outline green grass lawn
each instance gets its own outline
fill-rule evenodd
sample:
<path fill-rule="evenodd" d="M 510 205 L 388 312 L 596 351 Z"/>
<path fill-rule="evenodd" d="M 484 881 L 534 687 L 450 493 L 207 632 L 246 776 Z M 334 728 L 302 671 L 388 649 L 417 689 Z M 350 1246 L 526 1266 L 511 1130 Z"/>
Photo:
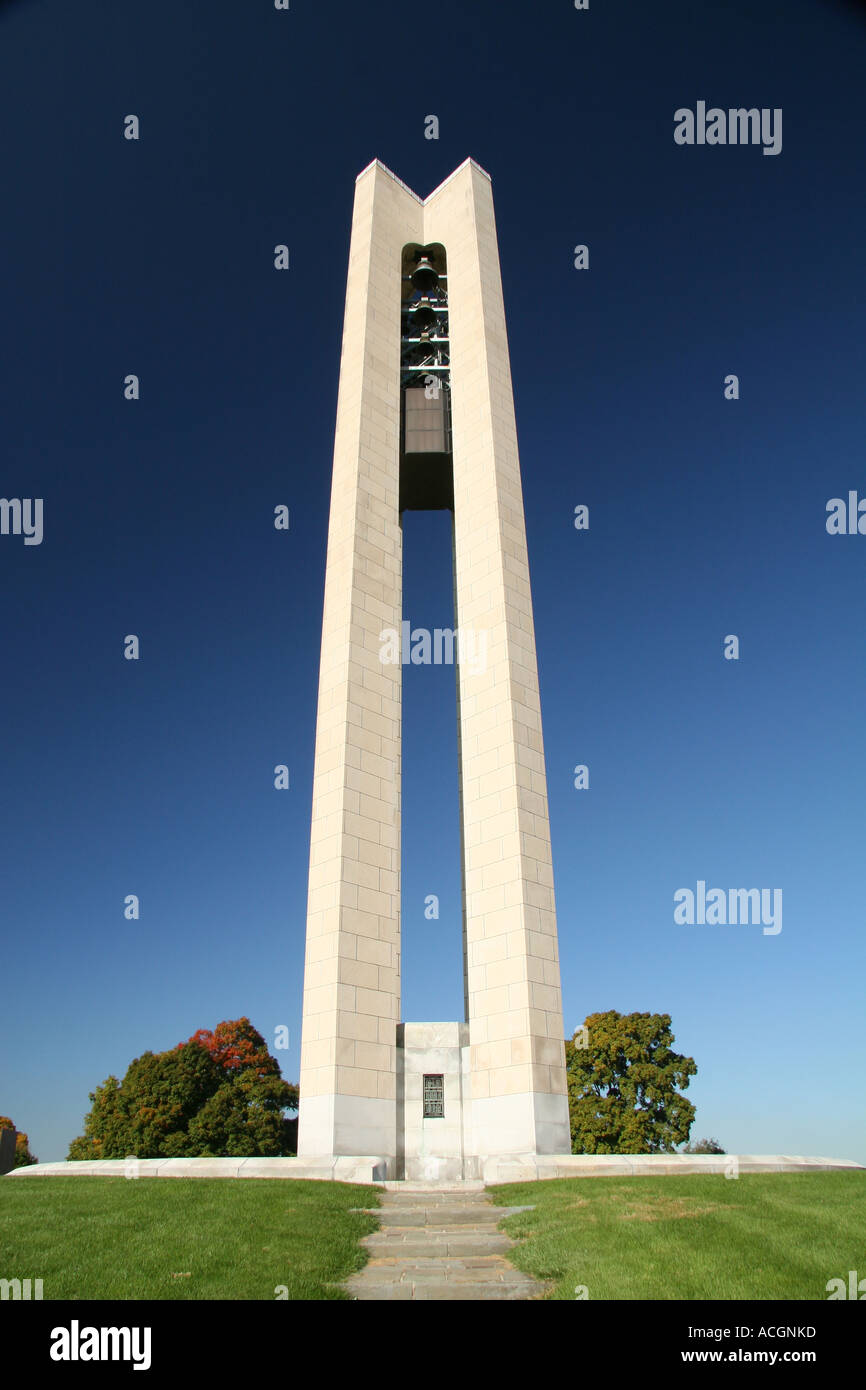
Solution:
<path fill-rule="evenodd" d="M 375 1219 L 350 1208 L 378 1206 L 379 1192 L 371 1187 L 304 1181 L 55 1177 L 0 1180 L 0 1278 L 42 1278 L 45 1299 L 275 1299 L 277 1286 L 286 1286 L 288 1299 L 341 1299 L 343 1281 L 367 1261 L 359 1240 L 376 1227 Z M 522 1242 L 510 1252 L 516 1266 L 553 1285 L 550 1298 L 574 1300 L 576 1286 L 586 1286 L 589 1299 L 827 1299 L 826 1281 L 854 1269 L 866 1277 L 866 1173 L 828 1173 L 716 1176 L 567 1179 L 489 1188 L 493 1201 L 509 1205 L 535 1204 L 532 1211 L 507 1219 L 503 1229 Z"/>
<path fill-rule="evenodd" d="M 0 1178 L 0 1278 L 43 1278 L 43 1299 L 275 1299 L 277 1286 L 286 1285 L 289 1299 L 344 1299 L 339 1284 L 367 1262 L 359 1239 L 376 1228 L 376 1219 L 349 1209 L 379 1205 L 376 1188 L 326 1182 L 291 1180 L 137 1179 L 59 1176 L 34 1178 Z"/>
<path fill-rule="evenodd" d="M 791 1299 L 827 1300 L 826 1282 L 836 1276 L 846 1279 L 851 1268 L 866 1276 L 866 1173 L 822 1172 L 801 1174 L 743 1175 L 736 1180 L 718 1176 L 565 1179 L 499 1186 L 489 1189 L 493 1202 L 508 1205 L 535 1204 L 535 1210 L 505 1220 L 503 1230 L 523 1242 L 509 1253 L 514 1265 L 542 1280 L 556 1281 L 549 1297 L 574 1300 L 577 1286 L 586 1286 L 588 1299 L 619 1300 Z"/>

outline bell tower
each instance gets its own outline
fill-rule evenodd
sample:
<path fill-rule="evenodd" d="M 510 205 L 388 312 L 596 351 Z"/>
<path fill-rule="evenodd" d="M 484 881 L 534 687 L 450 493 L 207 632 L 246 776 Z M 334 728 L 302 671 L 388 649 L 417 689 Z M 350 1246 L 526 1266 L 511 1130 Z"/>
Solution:
<path fill-rule="evenodd" d="M 570 1152 L 557 940 L 539 695 L 520 474 L 491 185 L 481 166 L 468 159 L 423 201 L 376 159 L 358 176 L 349 260 L 326 571 L 314 777 L 300 1086 L 299 1156 L 374 1156 L 390 1177 L 455 1179 L 483 1175 L 487 1160 Z M 400 1011 L 400 855 L 401 663 L 382 661 L 382 632 L 401 630 L 402 512 L 436 508 L 453 514 L 458 741 L 462 857 L 465 1018 L 457 1023 L 403 1023 Z M 486 661 L 458 662 L 465 634 L 483 638 Z"/>

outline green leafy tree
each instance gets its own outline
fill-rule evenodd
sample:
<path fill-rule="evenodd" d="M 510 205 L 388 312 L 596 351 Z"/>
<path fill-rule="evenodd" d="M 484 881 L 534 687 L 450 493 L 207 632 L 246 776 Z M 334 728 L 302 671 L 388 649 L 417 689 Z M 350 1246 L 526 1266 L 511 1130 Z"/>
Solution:
<path fill-rule="evenodd" d="M 573 1152 L 601 1154 L 671 1152 L 688 1138 L 696 1107 L 676 1089 L 686 1088 L 698 1069 L 693 1059 L 672 1051 L 671 1016 L 645 1013 L 621 1014 L 609 1011 L 590 1015 L 573 1040 L 566 1040 L 566 1063 Z"/>
<path fill-rule="evenodd" d="M 256 1156 L 274 1156 L 294 1150 L 290 1132 L 290 1122 L 283 1118 L 283 1109 L 296 1107 L 297 1091 L 278 1076 L 259 1077 L 253 1071 L 242 1072 L 220 1087 L 209 1099 L 190 1124 L 189 1139 L 195 1153 L 203 1155 Z"/>
<path fill-rule="evenodd" d="M 128 1128 L 125 1115 L 121 1112 L 119 1099 L 120 1083 L 114 1075 L 110 1075 L 103 1084 L 90 1094 L 91 1109 L 86 1116 L 84 1124 L 85 1132 L 73 1141 L 68 1152 L 68 1160 L 83 1160 L 125 1156 L 131 1152 L 128 1140 Z"/>
<path fill-rule="evenodd" d="M 146 1052 L 130 1064 L 121 1084 L 112 1075 L 91 1096 L 92 1108 L 85 1120 L 85 1134 L 70 1145 L 69 1158 L 118 1158 L 133 1154 L 143 1158 L 185 1155 L 189 1153 L 187 1130 L 190 1121 L 223 1081 L 223 1072 L 207 1051 L 197 1043 L 188 1043 L 163 1053 Z"/>
<path fill-rule="evenodd" d="M 715 1138 L 701 1138 L 699 1140 L 686 1144 L 682 1152 L 689 1154 L 713 1154 L 718 1155 L 725 1154 L 726 1150 L 721 1146 Z"/>
<path fill-rule="evenodd" d="M 16 1132 L 16 1150 L 14 1166 L 16 1168 L 38 1163 L 38 1158 L 30 1152 L 28 1135 L 23 1132 Z M 0 1116 L 0 1129 L 10 1129 L 15 1130 L 15 1125 L 9 1117 Z"/>
<path fill-rule="evenodd" d="M 246 1019 L 222 1023 L 214 1030 L 200 1030 L 187 1041 L 164 1053 L 147 1052 L 132 1062 L 121 1083 L 111 1075 L 90 1097 L 93 1106 L 85 1119 L 84 1134 L 70 1144 L 69 1159 L 138 1157 L 229 1156 L 277 1155 L 293 1151 L 291 1123 L 283 1118 L 283 1109 L 297 1109 L 298 1089 L 281 1079 L 278 1062 L 269 1054 L 263 1039 Z"/>
<path fill-rule="evenodd" d="M 222 1082 L 222 1071 L 204 1047 L 190 1042 L 165 1053 L 157 1054 L 147 1052 L 129 1066 L 120 1091 L 120 1105 L 126 1120 L 126 1152 L 142 1158 L 186 1155 L 190 1153 L 187 1132 L 190 1122 Z"/>

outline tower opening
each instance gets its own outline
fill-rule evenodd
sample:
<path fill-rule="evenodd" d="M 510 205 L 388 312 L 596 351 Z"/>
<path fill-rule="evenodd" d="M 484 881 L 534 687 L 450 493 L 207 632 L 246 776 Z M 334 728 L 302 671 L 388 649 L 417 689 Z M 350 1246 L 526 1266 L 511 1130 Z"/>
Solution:
<path fill-rule="evenodd" d="M 459 768 L 459 696 L 456 594 L 454 590 L 453 519 L 454 491 L 451 422 L 450 337 L 447 258 L 443 244 L 408 243 L 401 252 L 400 521 L 403 537 L 403 641 L 410 649 L 404 656 L 402 794 L 404 825 L 402 840 L 402 910 L 405 920 L 401 957 L 403 1018 L 416 1016 L 415 996 L 426 997 L 426 1011 L 449 1019 L 456 1011 L 448 964 L 443 962 L 443 949 L 463 960 L 463 1006 L 466 1013 L 465 933 L 463 926 L 462 791 Z M 423 934 L 413 930 L 415 913 L 407 905 L 423 902 Z M 449 517 L 419 516 L 407 521 L 406 512 L 447 512 Z M 429 634 L 430 653 L 423 652 L 424 633 Z M 415 664 L 434 668 L 415 673 Z M 424 866 L 407 874 L 408 865 Z"/>
<path fill-rule="evenodd" d="M 445 511 L 413 511 L 402 518 L 403 542 L 402 657 L 401 860 L 401 1019 L 465 1017 L 462 870 L 456 663 L 457 643 L 450 638 L 455 628 L 453 599 L 451 515 Z"/>
<path fill-rule="evenodd" d="M 450 393 L 450 345 L 447 262 L 445 247 L 438 243 L 424 246 L 412 242 L 403 247 L 401 269 L 401 404 L 400 511 L 453 509 L 454 501 Z"/>

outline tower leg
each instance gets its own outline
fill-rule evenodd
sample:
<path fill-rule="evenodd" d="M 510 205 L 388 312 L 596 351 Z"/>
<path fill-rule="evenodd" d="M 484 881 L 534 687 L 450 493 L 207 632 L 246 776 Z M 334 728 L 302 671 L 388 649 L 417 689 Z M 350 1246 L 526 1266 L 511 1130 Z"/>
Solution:
<path fill-rule="evenodd" d="M 400 822 L 401 666 L 380 661 L 383 629 L 401 630 L 401 532 L 398 513 L 400 400 L 399 393 L 400 247 L 421 234 L 421 202 L 379 165 L 371 165 L 357 181 L 347 288 L 326 573 L 314 777 L 300 1081 L 299 1155 L 382 1155 L 392 1164 L 396 1155 L 396 1030 L 400 1015 Z"/>
<path fill-rule="evenodd" d="M 469 645 L 462 648 L 460 670 L 460 736 L 473 1143 L 478 1154 L 569 1153 L 570 1143 L 556 923 L 538 680 L 519 462 L 491 185 L 485 173 L 469 162 L 425 204 L 426 236 L 447 246 L 449 272 L 457 626 Z"/>

